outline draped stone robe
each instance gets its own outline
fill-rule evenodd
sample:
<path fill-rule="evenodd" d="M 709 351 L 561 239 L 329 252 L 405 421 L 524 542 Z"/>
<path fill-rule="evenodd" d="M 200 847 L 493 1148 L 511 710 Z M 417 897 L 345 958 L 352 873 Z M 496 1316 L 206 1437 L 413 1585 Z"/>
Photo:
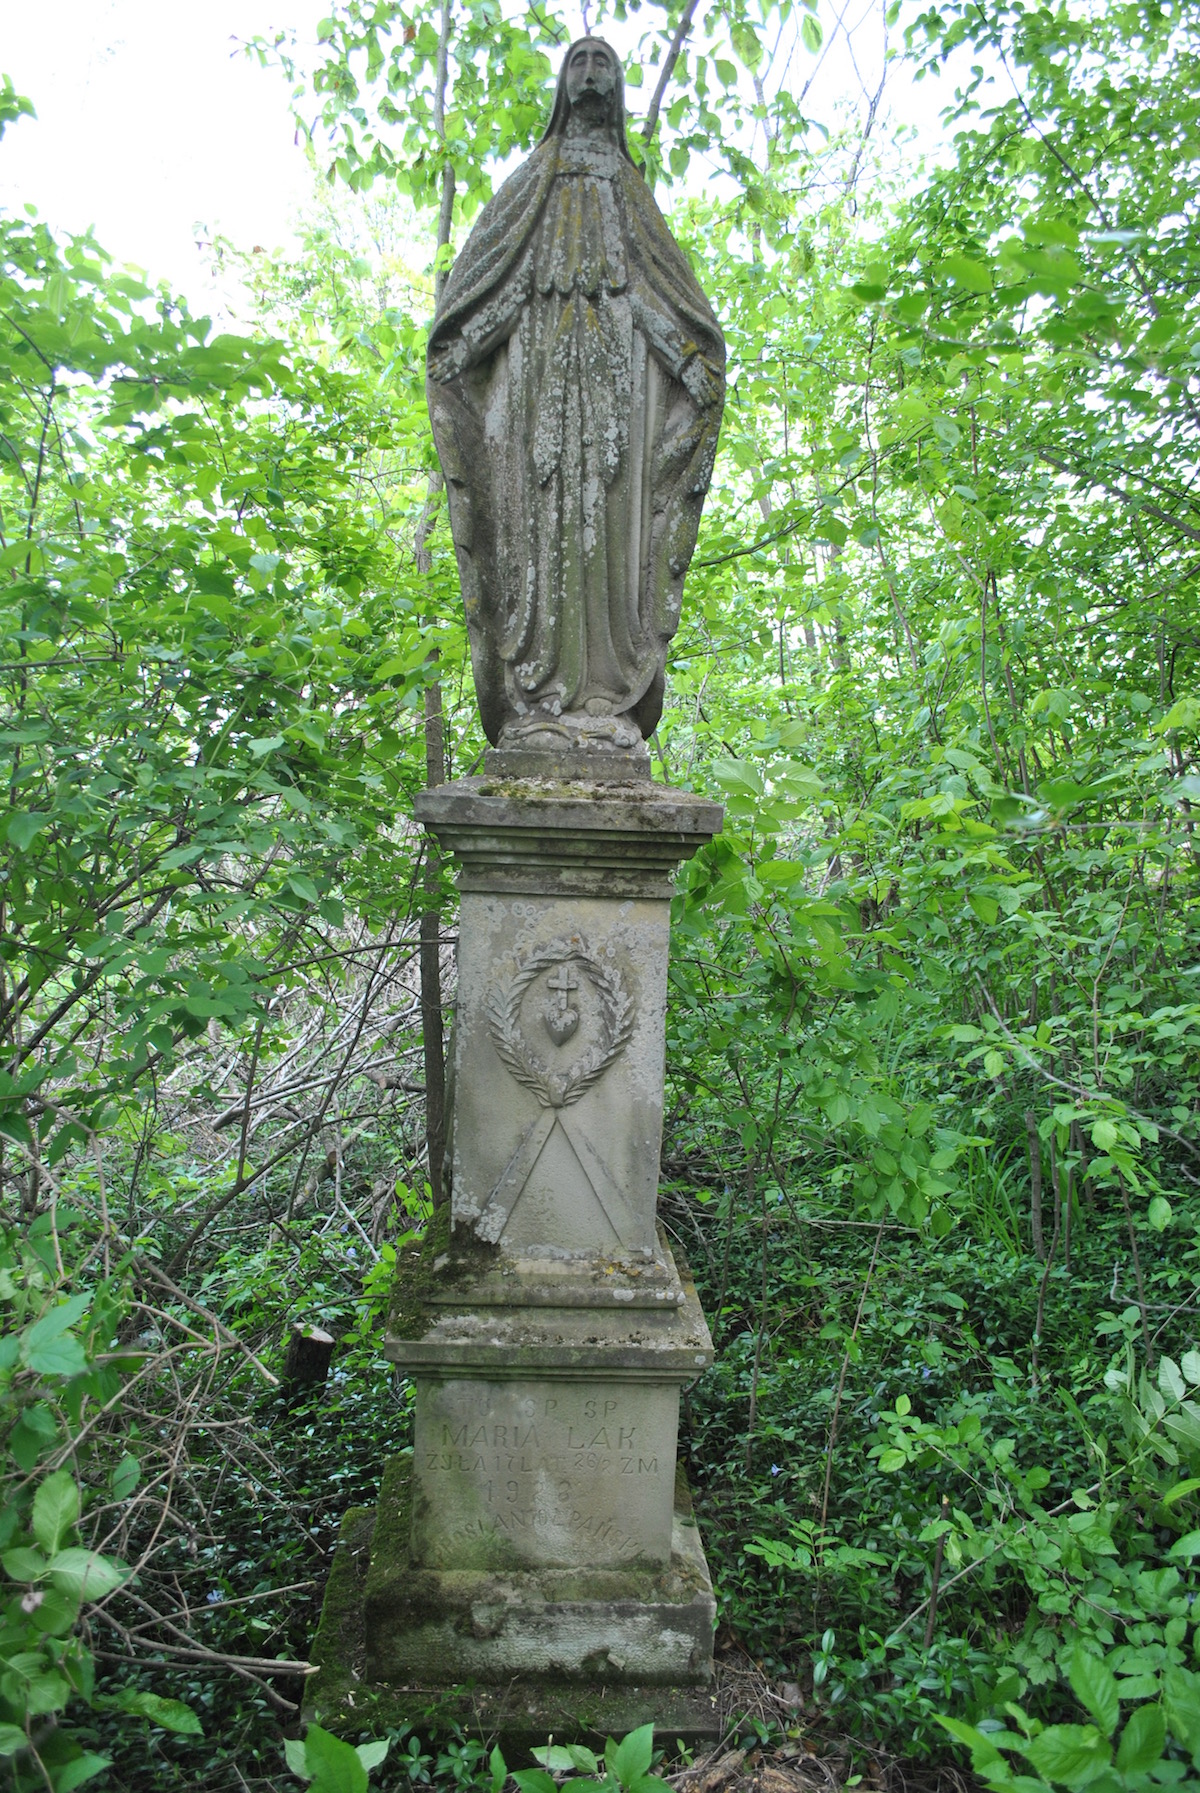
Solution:
<path fill-rule="evenodd" d="M 678 624 L 682 589 L 712 468 L 724 394 L 724 343 L 713 313 L 624 146 L 612 131 L 551 135 L 490 201 L 454 266 L 430 338 L 428 392 L 436 445 L 445 475 L 483 725 L 492 742 L 538 717 L 627 717 L 647 736 L 661 713 L 665 649 Z"/>

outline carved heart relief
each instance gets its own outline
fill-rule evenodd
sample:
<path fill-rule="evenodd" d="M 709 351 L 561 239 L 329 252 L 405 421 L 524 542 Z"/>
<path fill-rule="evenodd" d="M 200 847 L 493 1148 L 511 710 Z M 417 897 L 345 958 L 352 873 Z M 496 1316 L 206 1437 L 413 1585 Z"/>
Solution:
<path fill-rule="evenodd" d="M 544 1016 L 544 1023 L 548 1033 L 557 1046 L 562 1046 L 573 1036 L 579 1025 L 579 1012 L 573 1008 L 565 1008 L 560 1011 L 552 1010 Z"/>

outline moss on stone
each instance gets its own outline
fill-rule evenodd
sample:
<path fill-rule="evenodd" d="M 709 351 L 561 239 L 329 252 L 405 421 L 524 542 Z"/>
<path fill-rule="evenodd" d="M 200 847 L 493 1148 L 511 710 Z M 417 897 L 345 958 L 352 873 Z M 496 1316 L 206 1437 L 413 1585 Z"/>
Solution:
<path fill-rule="evenodd" d="M 432 1321 L 431 1304 L 433 1295 L 459 1289 L 465 1292 L 493 1266 L 499 1256 L 499 1245 L 484 1244 L 464 1231 L 453 1228 L 449 1204 L 436 1208 L 421 1243 L 398 1255 L 388 1306 L 387 1334 L 398 1339 L 415 1339 L 424 1335 Z"/>
<path fill-rule="evenodd" d="M 389 1674 L 366 1650 L 367 1635 L 382 1618 L 384 1660 L 387 1631 L 398 1623 L 422 1630 L 441 1625 L 472 1626 L 483 1584 L 491 1580 L 500 1610 L 516 1591 L 503 1577 L 414 1570 L 409 1561 L 412 1457 L 407 1451 L 391 1459 L 385 1471 L 378 1510 L 350 1509 L 343 1521 L 311 1658 L 320 1671 L 306 1685 L 303 1715 L 352 1740 L 405 1723 L 430 1737 L 461 1727 L 499 1738 L 511 1764 L 548 1734 L 594 1741 L 623 1734 L 652 1719 L 663 1734 L 699 1743 L 718 1733 L 717 1703 L 708 1687 L 668 1685 L 603 1686 L 611 1669 L 597 1657 L 594 1682 L 531 1676 L 506 1677 L 504 1685 L 456 1684 L 441 1676 L 435 1647 L 417 1675 Z M 609 1599 L 614 1617 L 648 1600 L 678 1600 L 691 1575 L 678 1575 L 679 1562 L 669 1588 L 661 1578 L 622 1571 L 555 1570 L 519 1577 L 526 1600 L 532 1594 L 548 1601 Z"/>
<path fill-rule="evenodd" d="M 581 1741 L 601 1750 L 607 1737 L 620 1738 L 647 1722 L 654 1722 L 660 1741 L 672 1746 L 678 1738 L 693 1748 L 713 1742 L 722 1732 L 717 1699 L 707 1690 L 663 1686 L 592 1689 L 578 1685 L 517 1678 L 504 1687 L 469 1686 L 453 1687 L 358 1685 L 334 1698 L 325 1690 L 305 1699 L 304 1716 L 353 1741 L 407 1725 L 427 1740 L 461 1733 L 499 1743 L 509 1767 L 533 1766 L 531 1749 L 544 1746 L 549 1735 L 560 1741 Z"/>
<path fill-rule="evenodd" d="M 525 1599 L 539 1598 L 549 1603 L 607 1601 L 620 1608 L 683 1600 L 704 1587 L 704 1576 L 687 1560 L 674 1555 L 669 1566 L 635 1559 L 607 1569 L 593 1566 L 532 1568 L 517 1555 L 510 1566 L 493 1561 L 487 1569 L 428 1570 L 411 1564 L 410 1552 L 414 1501 L 420 1498 L 413 1485 L 411 1452 L 406 1452 L 389 1459 L 382 1482 L 368 1569 L 357 1585 L 366 1604 L 369 1628 L 410 1630 L 455 1615 L 464 1627 L 470 1628 L 472 1610 L 489 1588 L 504 1602 L 518 1585 Z M 681 1466 L 677 1469 L 675 1513 L 683 1522 L 695 1525 L 686 1475 Z"/>
<path fill-rule="evenodd" d="M 376 1521 L 374 1508 L 350 1508 L 343 1517 L 323 1601 L 318 1629 L 308 1656 L 319 1670 L 305 1688 L 305 1710 L 318 1699 L 323 1709 L 341 1704 L 349 1690 L 360 1680 L 365 1666 L 365 1639 L 363 1623 L 363 1595 Z"/>

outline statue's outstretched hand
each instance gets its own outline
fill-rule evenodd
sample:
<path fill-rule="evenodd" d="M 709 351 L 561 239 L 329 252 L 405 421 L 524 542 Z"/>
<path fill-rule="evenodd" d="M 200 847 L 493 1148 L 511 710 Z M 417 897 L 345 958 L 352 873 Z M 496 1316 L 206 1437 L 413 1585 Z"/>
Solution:
<path fill-rule="evenodd" d="M 468 357 L 467 346 L 463 338 L 459 336 L 440 344 L 432 350 L 428 358 L 428 371 L 431 378 L 440 383 L 446 383 L 464 370 Z"/>

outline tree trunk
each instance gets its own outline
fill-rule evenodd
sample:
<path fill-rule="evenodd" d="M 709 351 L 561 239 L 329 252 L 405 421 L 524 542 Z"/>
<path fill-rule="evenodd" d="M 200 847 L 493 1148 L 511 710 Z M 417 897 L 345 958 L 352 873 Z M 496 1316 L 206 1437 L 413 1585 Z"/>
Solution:
<path fill-rule="evenodd" d="M 446 1199 L 445 1168 L 445 1066 L 441 968 L 440 860 L 431 838 L 427 840 L 423 882 L 425 898 L 420 921 L 420 971 L 423 1048 L 426 1095 L 426 1151 L 432 1203 L 438 1208 Z M 445 736 L 441 685 L 435 681 L 425 687 L 424 720 L 427 786 L 431 788 L 446 782 Z M 444 113 L 448 77 L 452 0 L 443 0 L 434 97 L 434 124 L 437 135 L 444 141 Z M 426 502 L 415 534 L 414 555 L 419 576 L 426 577 L 432 569 L 432 556 L 427 544 L 443 482 L 440 470 L 430 476 Z M 436 244 L 439 264 L 435 272 L 435 299 L 440 299 L 447 272 L 440 264 L 441 253 L 450 240 L 455 186 L 453 169 L 449 164 L 443 169 Z"/>
<path fill-rule="evenodd" d="M 1031 1180 L 1031 1229 L 1034 1254 L 1039 1261 L 1045 1262 L 1045 1248 L 1043 1232 L 1042 1193 L 1042 1161 L 1036 1115 L 1031 1109 L 1024 1114 L 1029 1149 Z"/>

